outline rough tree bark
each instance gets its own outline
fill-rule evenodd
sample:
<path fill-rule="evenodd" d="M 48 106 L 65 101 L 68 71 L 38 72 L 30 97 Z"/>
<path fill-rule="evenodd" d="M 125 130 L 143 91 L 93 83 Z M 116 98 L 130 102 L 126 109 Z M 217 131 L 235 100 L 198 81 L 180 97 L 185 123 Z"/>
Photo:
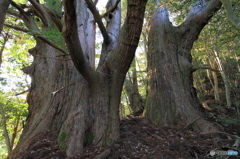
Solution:
<path fill-rule="evenodd" d="M 91 13 L 94 9 L 90 12 L 87 8 L 93 8 L 92 1 L 65 1 L 65 24 L 63 28 L 63 33 L 70 56 L 66 55 L 62 56 L 59 51 L 45 43 L 37 37 L 37 46 L 29 51 L 33 56 L 34 60 L 31 66 L 23 70 L 32 77 L 31 91 L 28 95 L 29 111 L 29 116 L 25 127 L 19 142 L 17 146 L 11 155 L 11 158 L 24 158 L 30 150 L 33 139 L 40 134 L 50 134 L 55 133 L 60 144 L 61 149 L 66 150 L 68 157 L 81 152 L 83 147 L 91 144 L 100 145 L 109 145 L 119 137 L 119 108 L 122 86 L 128 69 L 134 56 L 138 43 L 141 31 L 143 20 L 145 7 L 147 0 L 128 0 L 128 10 L 125 22 L 117 39 L 110 37 L 116 33 L 111 33 L 110 25 L 111 21 L 118 20 L 120 8 L 116 7 L 110 12 L 111 16 L 107 28 L 101 28 L 104 35 L 103 51 L 100 63 L 95 71 L 93 58 L 94 52 L 92 37 L 94 33 L 89 31 L 95 25 Z M 98 16 L 94 15 L 96 21 L 99 21 Z M 50 153 L 46 153 L 43 157 L 47 157 Z M 78 16 L 82 19 L 77 22 Z M 116 1 L 112 1 L 114 6 Z"/>
<path fill-rule="evenodd" d="M 132 109 L 132 113 L 131 114 L 138 116 L 142 115 L 142 114 L 144 110 L 145 105 L 145 101 L 139 92 L 139 88 L 137 80 L 136 62 L 137 61 L 133 60 L 132 65 L 132 74 L 128 76 L 130 77 L 128 78 L 127 79 L 126 77 L 124 86 L 128 97 L 129 103 L 130 108 Z"/>
<path fill-rule="evenodd" d="M 210 2 L 202 1 L 204 5 L 193 5 L 191 11 L 184 22 L 178 27 L 173 26 L 169 19 L 167 8 L 160 8 L 151 19 L 148 43 L 148 51 L 147 55 L 148 63 L 148 92 L 146 106 L 146 116 L 150 121 L 159 126 L 174 125 L 179 123 L 184 124 L 189 124 L 193 125 L 195 129 L 203 130 L 208 127 L 204 125 L 208 122 L 201 118 L 201 114 L 198 109 L 199 107 L 199 103 L 196 95 L 196 91 L 193 85 L 192 72 L 193 74 L 192 59 L 190 52 L 194 42 L 203 28 L 214 14 L 220 7 L 221 3 L 217 0 L 211 0 Z M 209 127 L 210 128 L 216 129 L 210 126 Z M 212 131 L 208 129 L 207 131 Z"/>
<path fill-rule="evenodd" d="M 3 26 L 5 19 L 5 15 L 6 17 L 7 10 L 11 2 L 11 0 L 1 0 L 0 3 L 0 34 L 3 28 Z"/>

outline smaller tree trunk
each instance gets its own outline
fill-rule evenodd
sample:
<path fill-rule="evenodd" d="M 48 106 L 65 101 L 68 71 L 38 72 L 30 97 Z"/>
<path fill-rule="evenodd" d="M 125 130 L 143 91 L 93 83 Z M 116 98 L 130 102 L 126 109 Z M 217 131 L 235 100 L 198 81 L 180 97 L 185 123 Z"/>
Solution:
<path fill-rule="evenodd" d="M 213 71 L 211 71 L 213 79 L 213 84 L 214 96 L 216 100 L 220 100 L 219 93 L 218 79 L 217 72 Z"/>
<path fill-rule="evenodd" d="M 6 17 L 7 10 L 11 2 L 11 0 L 1 0 L 0 3 L 0 34 L 3 28 L 3 26 L 5 19 L 5 15 Z"/>
<path fill-rule="evenodd" d="M 5 142 L 7 147 L 8 155 L 11 153 L 12 149 L 10 140 L 7 128 L 6 119 L 5 112 L 3 107 L 1 103 L 0 104 L 0 110 L 2 118 L 3 133 L 4 139 L 5 137 Z"/>
<path fill-rule="evenodd" d="M 130 105 L 129 105 L 132 110 L 133 113 L 131 114 L 138 116 L 139 116 L 143 113 L 145 105 L 145 101 L 142 97 L 139 92 L 138 86 L 137 73 L 136 68 L 136 64 L 135 60 L 133 60 L 131 70 L 132 70 L 132 74 L 129 73 L 129 78 L 127 78 L 126 77 L 124 86 L 128 96 L 128 98 Z"/>
<path fill-rule="evenodd" d="M 225 93 L 227 105 L 228 109 L 229 108 L 232 106 L 230 89 L 229 81 L 224 69 L 221 61 L 219 56 L 218 55 L 217 51 L 215 49 L 214 52 L 217 64 L 219 68 L 220 72 L 222 78 L 224 83 Z"/>

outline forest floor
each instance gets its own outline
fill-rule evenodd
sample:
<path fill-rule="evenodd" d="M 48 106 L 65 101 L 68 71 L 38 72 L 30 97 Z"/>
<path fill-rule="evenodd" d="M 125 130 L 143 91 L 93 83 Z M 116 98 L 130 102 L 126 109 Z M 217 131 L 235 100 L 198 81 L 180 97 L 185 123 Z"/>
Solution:
<path fill-rule="evenodd" d="M 111 146 L 109 147 L 100 147 L 90 146 L 85 149 L 81 154 L 70 159 L 104 159 L 106 156 L 106 159 L 192 159 L 190 158 L 199 159 L 214 159 L 224 157 L 229 159 L 240 158 L 240 153 L 239 144 L 233 144 L 238 140 L 236 140 L 240 134 L 240 132 L 235 125 L 229 124 L 225 126 L 229 132 L 223 133 L 208 133 L 206 134 L 194 131 L 188 129 L 183 126 L 171 127 L 163 127 L 159 128 L 155 127 L 149 123 L 144 119 L 136 117 L 131 117 L 125 119 L 121 121 L 120 130 L 120 139 Z M 217 151 L 218 150 L 225 151 L 229 150 L 233 150 L 238 152 L 239 156 L 216 156 L 218 155 L 211 156 L 210 153 L 211 150 Z M 240 129 L 240 125 L 238 125 L 238 129 Z"/>
<path fill-rule="evenodd" d="M 240 121 L 235 120 L 236 115 L 235 111 L 225 109 L 223 113 L 216 109 L 217 111 L 212 110 L 209 114 L 214 115 L 208 119 L 220 125 L 224 128 L 225 133 L 203 133 L 191 130 L 185 126 L 165 127 L 158 128 L 149 123 L 145 118 L 129 116 L 120 122 L 120 138 L 112 145 L 108 147 L 99 147 L 92 145 L 84 148 L 82 152 L 75 156 L 68 158 L 71 159 L 223 159 L 231 159 L 240 158 Z M 66 159 L 66 152 L 59 149 L 56 139 L 57 138 L 56 134 L 50 132 L 47 134 L 43 134 L 40 136 L 36 136 L 24 154 L 24 159 Z M 238 153 L 238 156 L 223 156 L 217 155 L 211 156 L 210 151 L 217 153 L 218 149 L 225 152 L 228 150 L 232 150 Z M 224 118 L 215 119 L 214 117 L 218 117 L 224 114 Z M 226 118 L 231 116 L 231 119 Z"/>

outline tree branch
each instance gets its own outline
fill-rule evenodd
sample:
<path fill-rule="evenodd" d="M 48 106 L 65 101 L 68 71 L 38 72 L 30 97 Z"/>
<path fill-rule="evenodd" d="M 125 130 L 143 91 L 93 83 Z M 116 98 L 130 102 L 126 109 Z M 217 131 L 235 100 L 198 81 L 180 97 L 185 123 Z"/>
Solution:
<path fill-rule="evenodd" d="M 106 60 L 107 64 L 106 64 L 109 68 L 111 70 L 117 71 L 123 73 L 125 77 L 125 74 L 129 68 L 134 56 L 139 42 L 140 36 L 142 29 L 145 10 L 147 0 L 128 0 L 127 3 L 127 13 L 125 21 L 120 33 L 118 43 L 115 49 L 109 54 L 108 55 Z"/>
<path fill-rule="evenodd" d="M 50 10 L 46 7 L 44 7 L 45 10 L 55 24 L 60 32 L 62 32 L 62 26 L 63 28 L 62 23 L 59 18 L 60 17 L 55 16 L 57 15 L 55 14 Z"/>
<path fill-rule="evenodd" d="M 46 14 L 46 12 L 43 6 L 40 4 L 35 0 L 29 0 L 31 4 L 32 4 L 34 9 L 38 16 L 42 21 L 45 26 L 49 26 L 50 25 L 49 22 L 50 20 L 48 14 Z"/>
<path fill-rule="evenodd" d="M 110 41 L 108 34 L 104 25 L 102 21 L 102 19 L 94 4 L 91 0 L 85 0 L 86 3 L 89 9 L 92 13 L 96 22 L 97 22 L 99 28 L 103 36 L 104 41 L 106 44 L 109 43 L 109 39 Z"/>
<path fill-rule="evenodd" d="M 4 26 L 14 29 L 18 31 L 21 31 L 29 34 L 31 32 L 32 37 L 33 35 L 36 39 L 37 38 L 41 40 L 54 48 L 65 54 L 67 54 L 67 52 L 61 48 L 57 46 L 57 45 L 53 43 L 49 40 L 47 38 L 43 37 L 38 33 L 36 32 L 32 32 L 31 31 L 17 26 L 7 25 L 9 24 L 4 24 Z"/>
<path fill-rule="evenodd" d="M 6 45 L 7 42 L 9 37 L 9 33 L 7 32 L 6 34 L 2 33 L 1 33 L 3 37 L 3 40 L 2 45 L 0 51 L 0 69 L 1 67 L 2 61 L 2 57 L 4 49 L 5 49 Z"/>
<path fill-rule="evenodd" d="M 207 65 L 202 65 L 198 66 L 193 66 L 192 68 L 192 72 L 194 72 L 200 69 L 208 69 L 212 71 L 219 72 L 221 71 L 219 70 L 217 70 L 212 68 Z"/>
<path fill-rule="evenodd" d="M 7 13 L 10 15 L 12 15 L 18 18 L 21 18 L 20 14 L 18 13 L 20 12 L 16 12 L 18 11 L 8 9 Z"/>
<path fill-rule="evenodd" d="M 62 32 L 66 43 L 73 62 L 76 68 L 86 80 L 87 81 L 90 83 L 95 82 L 97 79 L 97 74 L 86 60 L 84 56 L 84 54 L 81 45 L 78 35 L 78 29 L 76 11 L 75 13 L 76 7 L 73 0 L 65 0 L 63 4 L 64 4 L 65 14 L 64 19 L 64 23 L 63 30 Z"/>
<path fill-rule="evenodd" d="M 206 25 L 209 19 L 211 19 L 215 12 L 220 9 L 221 3 L 219 0 L 211 0 L 210 2 L 206 2 L 204 1 L 205 4 L 201 4 L 200 1 L 195 2 L 190 8 L 191 8 L 190 13 L 189 13 L 187 18 L 186 19 L 183 23 L 182 25 L 185 30 L 186 30 L 193 26 L 194 25 L 199 27 L 202 28 Z M 189 25 L 188 26 L 188 27 L 185 26 Z"/>
<path fill-rule="evenodd" d="M 30 32 L 28 29 L 22 28 L 20 27 L 7 24 L 5 24 L 3 25 L 9 28 L 11 28 L 15 30 L 20 31 L 27 33 Z"/>
<path fill-rule="evenodd" d="M 98 1 L 99 0 L 96 0 L 93 2 L 95 6 L 97 5 Z"/>
<path fill-rule="evenodd" d="M 222 3 L 225 9 L 228 20 L 234 25 L 238 28 L 240 29 L 240 17 L 239 19 L 235 13 L 234 13 L 230 0 L 220 0 Z"/>
<path fill-rule="evenodd" d="M 19 93 L 16 93 L 15 96 L 21 95 L 26 93 L 29 92 L 29 88 L 28 90 L 23 91 Z"/>
<path fill-rule="evenodd" d="M 113 7 L 108 10 L 103 14 L 102 13 L 101 18 L 105 17 L 106 16 L 111 12 L 113 12 L 116 8 L 118 4 L 121 0 L 118 0 Z"/>
<path fill-rule="evenodd" d="M 41 39 L 41 40 L 54 48 L 65 54 L 67 54 L 67 52 L 61 48 L 59 47 L 55 44 L 51 42 L 51 41 L 44 37 L 37 35 L 35 35 L 35 38 Z"/>
<path fill-rule="evenodd" d="M 29 30 L 34 30 L 39 31 L 39 30 L 34 21 L 31 17 L 27 15 L 25 11 L 17 4 L 13 1 L 11 3 L 12 7 L 13 6 L 18 9 L 18 10 L 20 13 L 22 17 L 21 16 L 22 20 L 26 23 L 25 24 Z"/>

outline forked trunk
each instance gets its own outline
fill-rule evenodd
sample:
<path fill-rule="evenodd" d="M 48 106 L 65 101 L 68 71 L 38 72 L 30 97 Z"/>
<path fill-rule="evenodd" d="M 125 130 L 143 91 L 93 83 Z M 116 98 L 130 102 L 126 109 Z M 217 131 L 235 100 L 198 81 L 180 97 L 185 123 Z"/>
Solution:
<path fill-rule="evenodd" d="M 145 7 L 147 0 L 129 0 L 126 20 L 118 39 L 112 39 L 111 36 L 108 42 L 104 44 L 106 48 L 98 68 L 94 70 L 94 42 L 88 37 L 94 35 L 94 33 L 89 33 L 89 28 L 94 27 L 93 19 L 88 17 L 91 13 L 87 8 L 85 1 L 65 1 L 65 25 L 63 32 L 70 55 L 62 55 L 52 47 L 37 39 L 37 46 L 29 51 L 33 56 L 34 60 L 31 66 L 24 69 L 24 72 L 28 74 L 32 77 L 32 82 L 30 91 L 28 95 L 29 111 L 29 115 L 18 145 L 11 154 L 10 158 L 14 159 L 29 158 L 40 159 L 53 157 L 61 153 L 66 157 L 65 151 L 60 151 L 56 145 L 59 143 L 62 150 L 66 150 L 67 156 L 71 156 L 80 153 L 83 147 L 91 144 L 98 145 L 111 145 L 119 136 L 119 107 L 122 88 L 125 76 L 133 58 L 137 47 L 142 27 Z M 116 16 L 116 8 L 111 12 L 113 20 Z M 79 14 L 82 21 L 76 21 Z M 112 48 L 112 44 L 117 45 Z"/>
<path fill-rule="evenodd" d="M 169 20 L 167 8 L 159 9 L 157 13 L 152 18 L 150 24 L 150 28 L 148 44 L 148 53 L 147 57 L 148 61 L 148 92 L 146 106 L 146 117 L 155 124 L 161 126 L 183 124 L 196 123 L 199 129 L 203 129 L 205 121 L 201 118 L 201 114 L 199 110 L 199 103 L 196 95 L 196 91 L 193 86 L 192 67 L 192 58 L 190 52 L 193 44 L 200 32 L 211 17 L 214 11 L 219 8 L 219 1 L 213 1 L 209 4 L 202 7 L 201 11 L 198 6 L 193 7 L 192 13 L 190 13 L 185 22 L 180 27 L 174 27 Z"/>

